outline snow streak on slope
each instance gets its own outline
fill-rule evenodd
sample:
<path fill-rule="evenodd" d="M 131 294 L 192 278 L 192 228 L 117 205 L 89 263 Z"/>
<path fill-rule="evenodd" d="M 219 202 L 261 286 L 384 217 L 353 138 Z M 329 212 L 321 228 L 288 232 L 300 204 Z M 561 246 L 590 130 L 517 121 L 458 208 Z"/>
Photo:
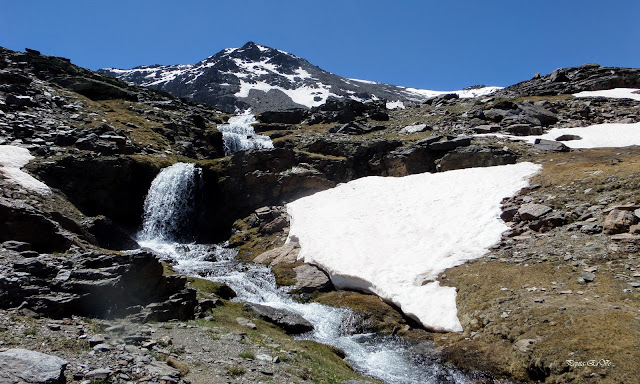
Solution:
<path fill-rule="evenodd" d="M 0 145 L 0 174 L 13 182 L 22 186 L 23 187 L 41 194 L 50 194 L 51 190 L 47 185 L 21 170 L 30 160 L 34 158 L 30 153 L 28 149 L 9 145 Z"/>
<path fill-rule="evenodd" d="M 583 91 L 572 95 L 578 97 L 595 97 L 618 98 L 626 98 L 635 100 L 640 101 L 640 89 L 630 88 L 617 88 L 613 89 L 594 91 Z"/>
<path fill-rule="evenodd" d="M 631 124 L 613 123 L 599 124 L 585 127 L 567 128 L 555 128 L 542 135 L 536 136 L 516 136 L 500 134 L 480 134 L 475 136 L 492 136 L 506 138 L 516 141 L 526 141 L 533 144 L 536 139 L 553 140 L 563 135 L 575 135 L 580 137 L 580 139 L 561 142 L 570 148 L 581 149 L 594 148 L 617 147 L 624 147 L 636 145 L 640 145 L 640 122 Z"/>
<path fill-rule="evenodd" d="M 418 174 L 400 178 L 384 177 L 368 177 L 356 180 L 293 202 L 286 205 L 291 218 L 290 237 L 297 237 L 301 245 L 300 258 L 306 262 L 318 265 L 328 273 L 337 287 L 371 292 L 396 305 L 407 315 L 421 322 L 425 327 L 440 331 L 463 331 L 457 316 L 455 287 L 441 287 L 436 279 L 443 270 L 482 255 L 500 239 L 501 233 L 508 228 L 499 218 L 501 200 L 528 185 L 528 179 L 541 167 L 530 162 L 512 165 L 458 170 L 433 174 Z"/>

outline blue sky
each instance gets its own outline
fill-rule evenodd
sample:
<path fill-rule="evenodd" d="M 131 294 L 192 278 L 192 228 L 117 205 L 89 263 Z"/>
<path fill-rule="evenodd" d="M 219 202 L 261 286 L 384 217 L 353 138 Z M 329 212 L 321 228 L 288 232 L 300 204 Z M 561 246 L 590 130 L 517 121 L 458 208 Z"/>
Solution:
<path fill-rule="evenodd" d="M 521 0 L 499 1 L 459 0 L 420 1 L 338 0 L 218 1 L 114 0 L 105 2 L 68 0 L 62 1 L 0 0 L 0 45 L 13 50 L 38 49 L 44 54 L 68 57 L 74 64 L 93 69 L 108 67 L 128 68 L 146 64 L 184 64 L 197 62 L 225 48 L 238 47 L 249 41 L 284 50 L 304 58 L 324 69 L 342 76 L 435 90 L 452 90 L 475 84 L 506 86 L 530 78 L 537 72 L 548 73 L 559 67 L 577 66 L 590 61 L 609 66 L 640 67 L 640 1 L 548 0 Z"/>

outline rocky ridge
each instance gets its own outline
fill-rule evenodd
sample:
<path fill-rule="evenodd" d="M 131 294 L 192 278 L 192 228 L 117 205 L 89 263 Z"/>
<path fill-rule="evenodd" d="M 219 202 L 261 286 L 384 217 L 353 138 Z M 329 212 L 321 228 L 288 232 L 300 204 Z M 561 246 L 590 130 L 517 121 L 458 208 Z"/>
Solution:
<path fill-rule="evenodd" d="M 101 69 L 100 72 L 134 84 L 168 92 L 178 97 L 214 106 L 230 112 L 251 108 L 253 112 L 275 111 L 295 108 L 321 106 L 330 97 L 334 97 L 361 101 L 372 100 L 382 100 L 408 102 L 420 102 L 430 95 L 443 92 L 421 90 L 362 80 L 344 78 L 325 71 L 304 59 L 283 51 L 248 42 L 240 48 L 232 48 L 226 49 L 193 65 L 158 65 L 142 66 L 127 70 L 111 68 Z M 491 90 L 476 86 L 464 90 L 464 94 L 481 94 Z"/>
<path fill-rule="evenodd" d="M 250 338 L 254 359 L 236 348 L 213 361 L 216 374 L 228 381 L 247 382 L 274 375 L 277 381 L 318 379 L 317 371 L 301 369 L 295 346 L 266 348 L 256 337 L 267 333 L 281 345 L 291 342 L 252 312 L 227 302 L 222 294 L 203 294 L 203 282 L 172 276 L 152 254 L 113 252 L 135 246 L 128 235 L 139 225 L 142 202 L 151 181 L 160 168 L 178 161 L 192 161 L 202 168 L 201 211 L 199 241 L 229 239 L 244 259 L 270 263 L 281 284 L 292 285 L 298 298 L 355 307 L 354 328 L 397 334 L 419 340 L 434 340 L 447 358 L 464 367 L 525 381 L 586 382 L 596 376 L 604 382 L 629 382 L 638 368 L 628 361 L 637 361 L 614 348 L 607 350 L 618 369 L 598 371 L 566 366 L 565 359 L 590 359 L 597 348 L 609 348 L 594 341 L 594 334 L 558 343 L 572 323 L 582 330 L 585 307 L 597 310 L 593 326 L 606 336 L 620 330 L 632 344 L 635 337 L 629 328 L 637 323 L 637 201 L 637 156 L 636 149 L 570 150 L 559 146 L 545 147 L 474 135 L 478 133 L 535 134 L 554 127 L 640 121 L 638 102 L 629 99 L 575 98 L 569 95 L 541 96 L 546 88 L 530 88 L 526 97 L 484 97 L 464 100 L 454 95 L 437 96 L 409 109 L 389 111 L 381 104 L 334 100 L 316 108 L 260 115 L 256 128 L 274 140 L 275 150 L 242 152 L 224 158 L 216 125 L 229 116 L 205 106 L 190 104 L 167 95 L 139 88 L 75 67 L 63 59 L 3 50 L 0 65 L 0 142 L 28 148 L 37 158 L 26 168 L 54 189 L 51 196 L 39 196 L 3 178 L 0 205 L 2 253 L 3 318 L 14 318 L 1 328 L 3 347 L 30 349 L 60 355 L 68 361 L 67 382 L 82 382 L 93 371 L 119 382 L 147 377 L 152 382 L 200 382 L 208 376 L 194 374 L 207 356 Z M 296 261 L 295 245 L 282 247 L 289 223 L 280 206 L 288 201 L 359 177 L 371 175 L 400 176 L 416 173 L 511 163 L 522 160 L 541 162 L 549 169 L 533 187 L 504 203 L 503 219 L 513 228 L 486 258 L 443 273 L 440 281 L 459 287 L 459 312 L 466 331 L 461 335 L 428 335 L 377 298 L 352 292 L 335 292 L 323 271 Z M 137 321 L 152 320 L 152 333 L 178 332 L 172 340 L 192 340 L 184 352 L 171 352 L 158 337 L 140 338 L 141 348 L 118 336 L 86 348 L 82 337 L 70 331 L 81 326 L 85 335 L 93 323 L 111 327 L 123 318 L 134 334 L 144 327 Z M 212 326 L 233 332 L 202 352 L 193 349 Z M 177 374 L 169 359 L 188 360 L 192 374 Z M 279 355 L 288 357 L 292 376 L 277 376 L 288 369 L 273 368 Z M 144 370 L 155 361 L 172 374 L 157 375 Z M 589 90 L 590 83 L 572 83 L 573 91 Z M 65 332 L 49 334 L 49 324 L 59 324 Z M 609 328 L 603 325 L 611 310 L 617 311 Z M 33 328 L 39 331 L 22 341 L 19 336 Z M 131 289 L 141 295 L 116 300 Z M 598 67 L 586 66 L 579 71 L 598 73 Z M 113 298 L 95 307 L 95 297 Z M 181 326 L 163 322 L 182 318 Z M 257 358 L 269 354 L 271 362 Z"/>

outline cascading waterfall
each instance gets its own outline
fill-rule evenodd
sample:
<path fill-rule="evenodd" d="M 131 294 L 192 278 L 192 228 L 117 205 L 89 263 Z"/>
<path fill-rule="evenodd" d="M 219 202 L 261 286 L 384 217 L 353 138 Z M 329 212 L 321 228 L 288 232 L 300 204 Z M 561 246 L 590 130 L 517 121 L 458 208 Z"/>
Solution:
<path fill-rule="evenodd" d="M 190 235 L 195 204 L 196 192 L 200 177 L 200 170 L 196 168 L 194 164 L 178 163 L 163 169 L 153 181 L 144 203 L 144 213 L 142 229 L 137 238 L 142 241 L 162 241 L 162 242 L 183 240 Z"/>
<path fill-rule="evenodd" d="M 189 231 L 184 224 L 190 222 L 189 216 L 194 214 L 194 191 L 199 181 L 199 173 L 193 164 L 178 163 L 161 171 L 153 182 L 146 198 L 143 227 L 137 238 L 141 244 L 174 261 L 176 270 L 184 274 L 226 283 L 239 295 L 235 300 L 261 304 L 290 310 L 300 314 L 314 325 L 315 330 L 301 337 L 337 347 L 346 352 L 346 359 L 359 372 L 391 384 L 458 383 L 473 383 L 465 374 L 425 358 L 420 354 L 412 353 L 410 344 L 397 337 L 384 337 L 371 334 L 353 334 L 348 326 L 353 314 L 348 309 L 336 308 L 316 303 L 303 304 L 295 301 L 285 292 L 276 286 L 274 276 L 268 268 L 259 264 L 241 264 L 235 258 L 237 251 L 222 246 L 179 242 L 185 235 L 180 231 Z"/>
<path fill-rule="evenodd" d="M 249 113 L 244 113 L 242 115 L 231 117 L 227 124 L 218 125 L 218 130 L 222 132 L 225 150 L 225 155 L 229 155 L 241 151 L 245 151 L 251 149 L 269 149 L 274 148 L 272 140 L 267 136 L 257 134 L 251 125 L 258 122 L 253 115 Z"/>

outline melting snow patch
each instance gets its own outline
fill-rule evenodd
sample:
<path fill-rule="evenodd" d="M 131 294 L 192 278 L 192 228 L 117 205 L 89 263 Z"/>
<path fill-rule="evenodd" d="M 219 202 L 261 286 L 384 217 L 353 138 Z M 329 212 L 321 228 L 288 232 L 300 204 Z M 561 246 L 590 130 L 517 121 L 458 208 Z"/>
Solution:
<path fill-rule="evenodd" d="M 563 135 L 576 135 L 582 138 L 578 140 L 563 141 L 562 143 L 571 148 L 580 149 L 594 148 L 617 147 L 625 147 L 635 145 L 640 145 L 640 123 L 625 124 L 619 123 L 608 123 L 606 124 L 599 124 L 585 127 L 567 128 L 556 128 L 549 130 L 546 134 L 538 136 L 516 136 L 500 134 L 480 134 L 475 136 L 492 136 L 525 141 L 533 144 L 536 139 L 554 140 Z"/>
<path fill-rule="evenodd" d="M 27 164 L 30 160 L 34 158 L 26 148 L 7 145 L 0 145 L 0 172 L 9 180 L 26 188 L 42 194 L 47 194 L 51 193 L 50 187 L 26 173 L 21 170 L 20 168 Z"/>
<path fill-rule="evenodd" d="M 386 177 L 365 177 L 290 203 L 286 207 L 291 217 L 290 237 L 298 237 L 301 247 L 300 259 L 318 265 L 328 273 L 337 287 L 371 292 L 396 305 L 407 315 L 421 322 L 425 327 L 440 331 L 463 331 L 457 316 L 455 287 L 441 287 L 436 279 L 443 270 L 481 256 L 500 239 L 501 233 L 508 228 L 499 218 L 501 200 L 528 185 L 528 179 L 539 170 L 541 166 L 530 163 L 458 170 L 434 174 L 418 174 L 400 178 Z"/>
<path fill-rule="evenodd" d="M 386 108 L 390 110 L 395 109 L 405 109 L 405 106 L 403 102 L 398 100 L 398 101 L 391 102 L 387 102 L 386 104 Z"/>
<path fill-rule="evenodd" d="M 583 91 L 572 95 L 578 97 L 595 97 L 618 98 L 626 98 L 635 100 L 640 101 L 640 89 L 628 88 L 617 88 L 613 89 L 594 91 Z"/>

